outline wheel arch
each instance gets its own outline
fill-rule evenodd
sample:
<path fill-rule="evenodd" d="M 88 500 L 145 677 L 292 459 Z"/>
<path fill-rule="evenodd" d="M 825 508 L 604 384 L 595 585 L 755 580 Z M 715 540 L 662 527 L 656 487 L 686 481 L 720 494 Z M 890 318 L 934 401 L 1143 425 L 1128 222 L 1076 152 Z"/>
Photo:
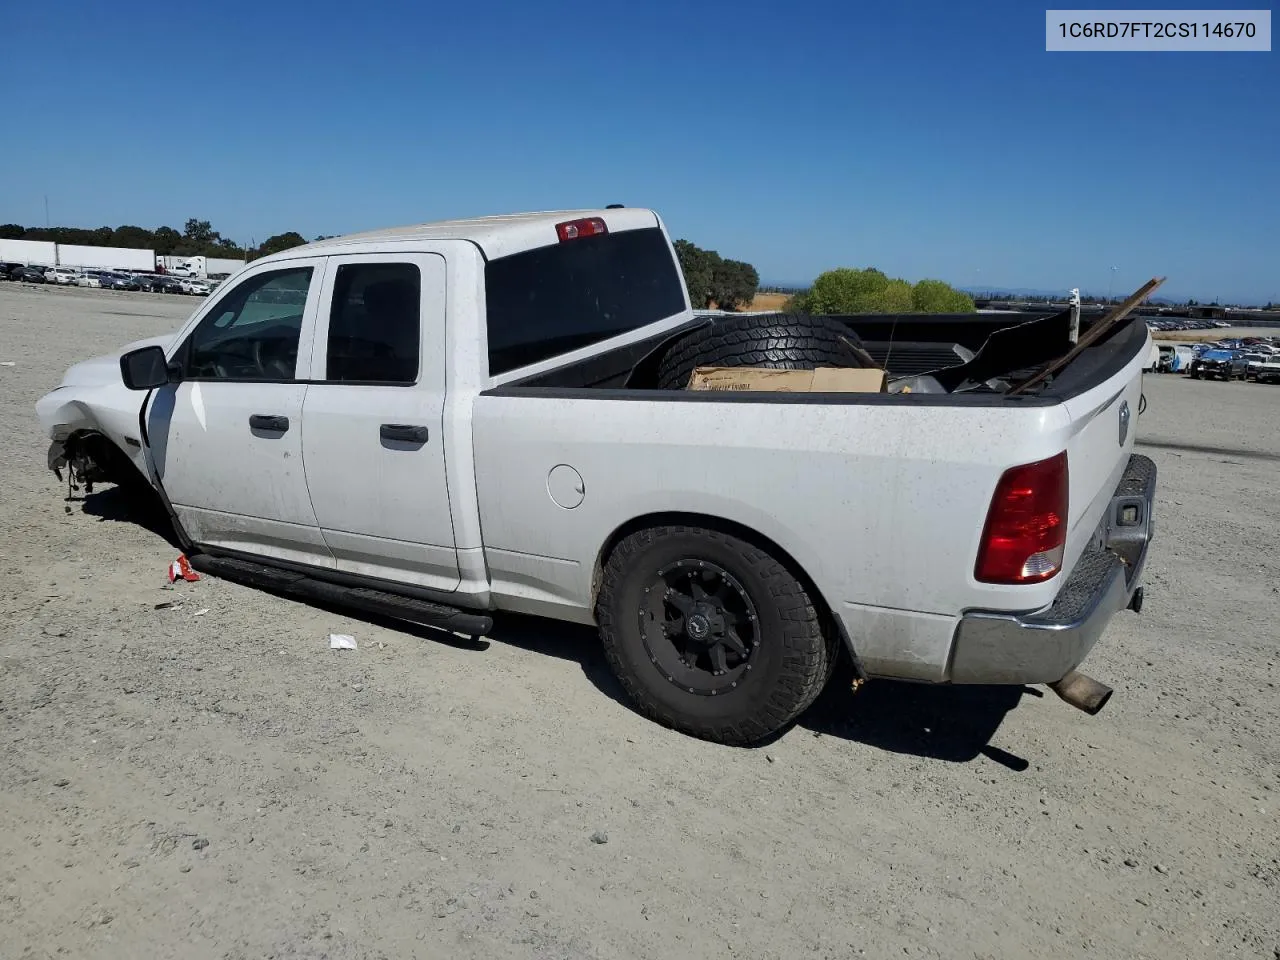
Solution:
<path fill-rule="evenodd" d="M 94 480 L 101 480 L 119 485 L 137 482 L 151 486 L 149 479 L 139 468 L 132 455 L 107 433 L 95 424 L 84 423 L 69 431 L 62 442 L 66 457 L 69 461 L 82 457 L 92 462 L 100 473 Z"/>
<path fill-rule="evenodd" d="M 645 529 L 664 526 L 700 527 L 735 537 L 767 552 L 785 566 L 803 585 L 812 598 L 827 627 L 837 633 L 843 647 L 852 659 L 857 676 L 865 679 L 866 675 L 848 632 L 815 581 L 791 553 L 772 538 L 743 523 L 710 514 L 676 511 L 642 513 L 615 528 L 598 551 L 592 573 L 590 607 L 594 613 L 602 583 L 604 566 L 620 542 L 630 535 Z"/>

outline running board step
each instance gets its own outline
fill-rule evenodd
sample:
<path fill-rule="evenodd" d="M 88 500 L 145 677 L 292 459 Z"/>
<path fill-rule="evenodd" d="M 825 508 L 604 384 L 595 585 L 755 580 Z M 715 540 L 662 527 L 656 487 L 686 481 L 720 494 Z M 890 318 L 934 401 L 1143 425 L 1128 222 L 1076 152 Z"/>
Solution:
<path fill-rule="evenodd" d="M 350 607 L 410 622 L 442 628 L 477 637 L 488 635 L 492 630 L 493 622 L 490 616 L 465 612 L 456 608 L 366 587 L 352 587 L 327 582 L 298 572 L 234 558 L 197 554 L 189 558 L 190 565 L 197 571 L 260 589 L 289 594 L 311 600 Z"/>

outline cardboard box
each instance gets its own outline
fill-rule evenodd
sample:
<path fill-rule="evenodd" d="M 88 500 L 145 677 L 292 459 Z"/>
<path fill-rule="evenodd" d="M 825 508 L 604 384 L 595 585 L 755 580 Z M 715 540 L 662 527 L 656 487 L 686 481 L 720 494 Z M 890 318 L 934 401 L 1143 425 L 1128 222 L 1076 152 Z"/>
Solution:
<path fill-rule="evenodd" d="M 828 393 L 861 392 L 880 393 L 886 390 L 886 375 L 884 370 L 860 368 L 819 368 L 811 370 L 787 370 L 747 367 L 698 367 L 693 372 L 687 389 L 703 391 L 751 391 Z"/>

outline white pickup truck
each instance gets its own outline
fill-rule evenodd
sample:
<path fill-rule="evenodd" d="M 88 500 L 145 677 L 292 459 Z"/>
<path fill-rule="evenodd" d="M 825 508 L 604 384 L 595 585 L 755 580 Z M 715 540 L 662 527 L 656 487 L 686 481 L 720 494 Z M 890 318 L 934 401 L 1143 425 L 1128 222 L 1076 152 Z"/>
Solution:
<path fill-rule="evenodd" d="M 843 648 L 859 680 L 881 676 L 937 683 L 1048 684 L 1075 705 L 1096 713 L 1111 690 L 1075 670 L 1118 610 L 1141 607 L 1140 575 L 1152 529 L 1153 463 L 1132 453 L 1149 334 L 1142 322 L 1123 322 L 1030 390 L 1028 372 L 1069 353 L 1067 320 L 1051 316 L 1010 329 L 1010 317 L 710 318 L 693 313 L 666 227 L 652 210 L 612 208 L 437 223 L 329 239 L 257 260 L 237 272 L 175 332 L 75 366 L 36 407 L 50 438 L 49 466 L 79 482 L 145 483 L 157 490 L 196 569 L 279 591 L 340 602 L 466 633 L 488 634 L 497 610 L 597 625 L 610 663 L 641 713 L 690 734 L 729 743 L 751 743 L 780 730 L 816 699 Z M 855 393 L 708 392 L 684 389 L 694 364 L 810 367 L 833 364 L 833 326 L 864 360 L 888 361 L 890 390 Z M 897 391 L 904 375 L 945 366 L 930 390 Z"/>

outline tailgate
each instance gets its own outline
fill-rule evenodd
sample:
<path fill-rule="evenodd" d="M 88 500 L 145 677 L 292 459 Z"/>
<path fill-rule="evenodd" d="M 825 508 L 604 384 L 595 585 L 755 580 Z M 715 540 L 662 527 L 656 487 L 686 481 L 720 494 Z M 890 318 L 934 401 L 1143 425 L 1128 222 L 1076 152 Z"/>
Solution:
<path fill-rule="evenodd" d="M 1070 481 L 1069 525 L 1064 570 L 1071 571 L 1083 551 L 1096 537 L 1116 487 L 1120 481 L 1133 450 L 1142 400 L 1143 361 L 1149 348 L 1149 344 L 1136 351 L 1117 373 L 1063 401 L 1071 421 L 1067 446 Z"/>

